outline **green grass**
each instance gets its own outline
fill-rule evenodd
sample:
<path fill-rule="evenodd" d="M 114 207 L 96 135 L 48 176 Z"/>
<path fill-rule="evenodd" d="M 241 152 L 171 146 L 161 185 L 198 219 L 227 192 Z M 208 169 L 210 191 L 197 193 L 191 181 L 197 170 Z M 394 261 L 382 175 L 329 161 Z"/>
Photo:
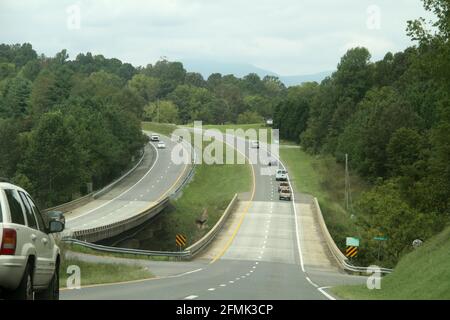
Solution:
<path fill-rule="evenodd" d="M 172 133 L 177 127 L 176 125 L 170 124 L 159 123 L 151 122 L 142 122 L 142 129 L 148 131 L 154 132 L 165 135 L 170 137 Z"/>
<path fill-rule="evenodd" d="M 209 165 L 205 163 L 196 166 L 196 170 L 192 180 L 188 185 L 184 187 L 180 198 L 172 201 L 170 206 L 161 214 L 156 217 L 135 236 L 140 239 L 140 248 L 149 250 L 166 251 L 174 251 L 179 250 L 175 243 L 175 236 L 180 233 L 186 236 L 188 246 L 196 242 L 208 232 L 217 222 L 233 197 L 237 193 L 247 192 L 251 191 L 252 179 L 251 168 L 249 164 L 219 164 Z M 144 122 L 142 129 L 169 135 L 178 127 L 172 125 Z M 236 151 L 226 144 L 223 148 L 224 157 L 231 151 L 236 160 Z M 76 248 L 76 251 L 100 255 L 104 254 L 87 249 Z M 206 213 L 208 219 L 201 228 L 197 221 Z M 212 142 L 203 142 L 203 148 Z"/>
<path fill-rule="evenodd" d="M 335 162 L 331 156 L 319 156 L 311 155 L 299 148 L 280 148 L 280 154 L 281 158 L 286 165 L 295 188 L 297 192 L 306 193 L 315 196 L 318 200 L 328 228 L 334 240 L 341 249 L 345 248 L 345 237 L 350 236 L 357 236 L 357 228 L 344 207 L 345 173 L 343 167 Z M 362 192 L 369 188 L 361 179 L 356 176 L 351 176 L 352 195 L 354 202 Z"/>
<path fill-rule="evenodd" d="M 219 164 L 209 165 L 205 163 L 197 165 L 193 179 L 183 190 L 180 198 L 172 202 L 173 206 L 162 214 L 158 216 L 146 232 L 153 232 L 154 236 L 150 239 L 142 243 L 143 247 L 153 250 L 173 251 L 178 249 L 175 244 L 175 238 L 176 234 L 184 234 L 187 238 L 187 246 L 193 244 L 206 234 L 216 223 L 222 215 L 231 200 L 236 193 L 247 192 L 251 191 L 252 178 L 250 165 L 246 164 Z M 201 218 L 206 209 L 207 220 L 202 229 L 197 223 L 197 220 Z M 235 154 L 235 150 L 226 145 L 224 148 L 224 157 L 229 150 Z M 203 142 L 205 146 L 209 143 Z"/>
<path fill-rule="evenodd" d="M 215 129 L 221 131 L 219 132 L 226 133 L 226 130 L 235 130 L 242 129 L 244 132 L 244 134 L 240 133 L 241 132 L 236 132 L 237 136 L 242 137 L 244 137 L 245 131 L 249 130 L 250 129 L 256 130 L 257 138 L 258 140 L 260 134 L 259 129 L 264 129 L 268 130 L 267 135 L 267 143 L 271 143 L 271 128 L 266 126 L 262 123 L 258 124 L 237 124 L 215 125 L 204 125 L 201 127 L 205 130 L 211 129 Z M 193 124 L 190 124 L 189 127 L 193 127 Z"/>
<path fill-rule="evenodd" d="M 74 265 L 78 266 L 80 268 L 81 278 L 81 286 L 96 284 L 102 284 L 120 282 L 152 278 L 153 276 L 149 271 L 141 266 L 128 265 L 122 264 L 90 263 L 75 259 L 63 259 L 60 269 L 60 287 L 62 288 L 66 287 L 68 275 L 67 272 L 69 266 Z"/>
<path fill-rule="evenodd" d="M 411 300 L 450 299 L 450 227 L 447 227 L 444 231 L 427 241 L 423 246 L 404 256 L 397 265 L 393 273 L 382 279 L 380 290 L 368 290 L 366 286 L 361 285 L 357 286 L 341 286 L 332 288 L 333 293 L 342 298 L 347 299 L 361 299 L 404 300 L 406 299 Z"/>

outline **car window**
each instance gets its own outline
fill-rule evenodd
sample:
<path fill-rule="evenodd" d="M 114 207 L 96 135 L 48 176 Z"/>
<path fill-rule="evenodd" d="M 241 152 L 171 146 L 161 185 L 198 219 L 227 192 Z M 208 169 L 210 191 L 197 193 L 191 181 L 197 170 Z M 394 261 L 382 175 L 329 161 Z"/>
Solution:
<path fill-rule="evenodd" d="M 25 220 L 21 205 L 20 203 L 21 201 L 16 191 L 10 189 L 6 189 L 5 192 L 8 203 L 10 208 L 11 222 L 16 224 L 25 225 Z"/>
<path fill-rule="evenodd" d="M 28 225 L 29 227 L 34 229 L 38 229 L 37 221 L 30 205 L 25 194 L 24 193 L 19 191 L 20 198 L 21 198 L 25 208 L 25 212 L 27 217 Z"/>
<path fill-rule="evenodd" d="M 46 226 L 49 224 L 46 224 L 38 208 L 35 204 L 33 200 L 27 195 L 26 197 L 28 201 L 37 220 L 39 226 L 39 230 L 45 232 L 47 228 Z"/>
<path fill-rule="evenodd" d="M 0 223 L 3 222 L 3 218 L 2 205 L 2 201 L 0 198 Z"/>

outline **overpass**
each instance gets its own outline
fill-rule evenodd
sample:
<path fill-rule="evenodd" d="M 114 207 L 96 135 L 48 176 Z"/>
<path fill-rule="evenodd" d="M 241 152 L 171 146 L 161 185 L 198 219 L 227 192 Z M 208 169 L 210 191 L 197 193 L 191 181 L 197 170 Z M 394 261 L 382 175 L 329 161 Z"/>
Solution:
<path fill-rule="evenodd" d="M 129 230 L 151 218 L 164 209 L 168 197 L 183 183 L 183 179 L 189 172 L 191 164 L 174 164 L 171 160 L 171 152 L 176 143 L 166 136 L 160 136 L 166 145 L 166 149 L 158 149 L 153 141 L 145 147 L 145 155 L 141 165 L 127 178 L 108 192 L 95 200 L 73 210 L 67 217 L 65 237 L 74 237 L 93 242 L 108 238 Z"/>
<path fill-rule="evenodd" d="M 155 279 L 128 283 L 89 287 L 73 291 L 64 291 L 61 296 L 64 299 L 228 299 L 233 300 L 248 299 L 334 299 L 327 290 L 330 285 L 364 282 L 365 278 L 348 275 L 341 272 L 325 242 L 317 224 L 311 218 L 314 207 L 313 200 L 298 194 L 291 202 L 279 201 L 277 195 L 277 184 L 274 176 L 261 174 L 267 167 L 263 164 L 252 164 L 252 190 L 250 195 L 242 196 L 237 206 L 224 227 L 210 246 L 193 262 L 183 262 L 183 268 L 176 268 L 177 273 L 161 276 Z M 151 262 L 157 271 L 159 263 Z M 252 151 L 245 140 L 248 149 Z M 264 146 L 259 152 L 264 152 Z"/>

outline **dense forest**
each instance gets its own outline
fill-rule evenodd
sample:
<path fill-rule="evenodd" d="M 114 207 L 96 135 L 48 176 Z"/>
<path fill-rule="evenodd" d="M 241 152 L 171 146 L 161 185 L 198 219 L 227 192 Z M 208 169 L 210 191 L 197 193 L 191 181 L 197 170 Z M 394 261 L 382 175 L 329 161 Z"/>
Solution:
<path fill-rule="evenodd" d="M 435 13 L 437 20 L 430 29 L 423 19 L 408 22 L 407 33 L 418 44 L 398 53 L 387 53 L 381 61 L 373 62 L 367 48 L 353 48 L 342 57 L 335 72 L 319 84 L 314 82 L 287 88 L 276 77 L 251 74 L 241 78 L 230 75 L 212 74 L 206 80 L 200 74 L 186 71 L 181 63 L 162 60 L 144 67 L 139 67 L 100 55 L 80 54 L 70 61 L 65 49 L 51 57 L 37 54 L 30 44 L 0 44 L 0 175 L 29 190 L 44 208 L 68 201 L 86 192 L 86 184 L 92 182 L 96 190 L 118 176 L 138 153 L 146 141 L 140 129 L 141 120 L 182 124 L 198 120 L 211 124 L 236 123 L 258 123 L 267 118 L 273 118 L 282 138 L 296 141 L 308 152 L 315 154 L 332 154 L 341 164 L 348 153 L 351 168 L 374 185 L 373 189 L 362 197 L 352 209 L 367 239 L 388 234 L 391 240 L 388 255 L 395 261 L 414 238 L 426 239 L 441 229 L 450 219 L 450 3 L 443 0 L 423 0 L 426 9 Z M 367 262 L 373 260 L 374 250 L 368 250 Z"/>
<path fill-rule="evenodd" d="M 334 73 L 320 84 L 310 83 L 288 89 L 286 98 L 275 107 L 274 123 L 282 137 L 297 141 L 307 151 L 314 154 L 332 154 L 338 162 L 344 163 L 346 153 L 349 157 L 350 168 L 373 184 L 374 188 L 363 196 L 355 205 L 352 212 L 357 218 L 365 240 L 369 241 L 377 236 L 389 236 L 388 256 L 393 264 L 415 239 L 426 239 L 445 226 L 450 216 L 450 5 L 448 1 L 424 0 L 426 9 L 435 13 L 437 20 L 430 28 L 423 19 L 408 22 L 407 33 L 418 44 L 395 54 L 387 53 L 381 61 L 371 62 L 371 55 L 366 48 L 353 48 L 343 56 Z M 367 262 L 376 261 L 377 241 L 371 241 L 372 250 L 366 250 L 361 259 Z"/>
<path fill-rule="evenodd" d="M 36 197 L 41 206 L 47 207 L 68 201 L 86 192 L 87 183 L 93 183 L 94 189 L 100 188 L 122 172 L 142 147 L 145 141 L 140 129 L 140 120 L 185 124 L 198 119 L 210 124 L 227 123 L 258 123 L 273 114 L 273 106 L 280 100 L 286 89 L 277 78 L 268 76 L 263 79 L 252 73 L 242 79 L 230 75 L 212 74 L 206 81 L 200 74 L 187 72 L 181 63 L 162 60 L 144 67 L 136 67 L 116 59 L 108 59 L 101 55 L 80 54 L 70 61 L 66 49 L 51 57 L 37 54 L 30 43 L 9 45 L 0 44 L 0 176 L 24 187 Z"/>

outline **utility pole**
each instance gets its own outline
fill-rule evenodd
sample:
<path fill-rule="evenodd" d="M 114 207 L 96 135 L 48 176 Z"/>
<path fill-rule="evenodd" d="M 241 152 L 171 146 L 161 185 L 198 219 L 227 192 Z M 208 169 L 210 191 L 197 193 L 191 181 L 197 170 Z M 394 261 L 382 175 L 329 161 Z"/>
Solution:
<path fill-rule="evenodd" d="M 345 206 L 347 213 L 352 206 L 351 192 L 350 181 L 348 163 L 348 154 L 345 154 Z"/>
<path fill-rule="evenodd" d="M 159 98 L 156 103 L 157 105 L 157 123 L 161 122 L 159 121 L 160 119 L 160 109 Z"/>

